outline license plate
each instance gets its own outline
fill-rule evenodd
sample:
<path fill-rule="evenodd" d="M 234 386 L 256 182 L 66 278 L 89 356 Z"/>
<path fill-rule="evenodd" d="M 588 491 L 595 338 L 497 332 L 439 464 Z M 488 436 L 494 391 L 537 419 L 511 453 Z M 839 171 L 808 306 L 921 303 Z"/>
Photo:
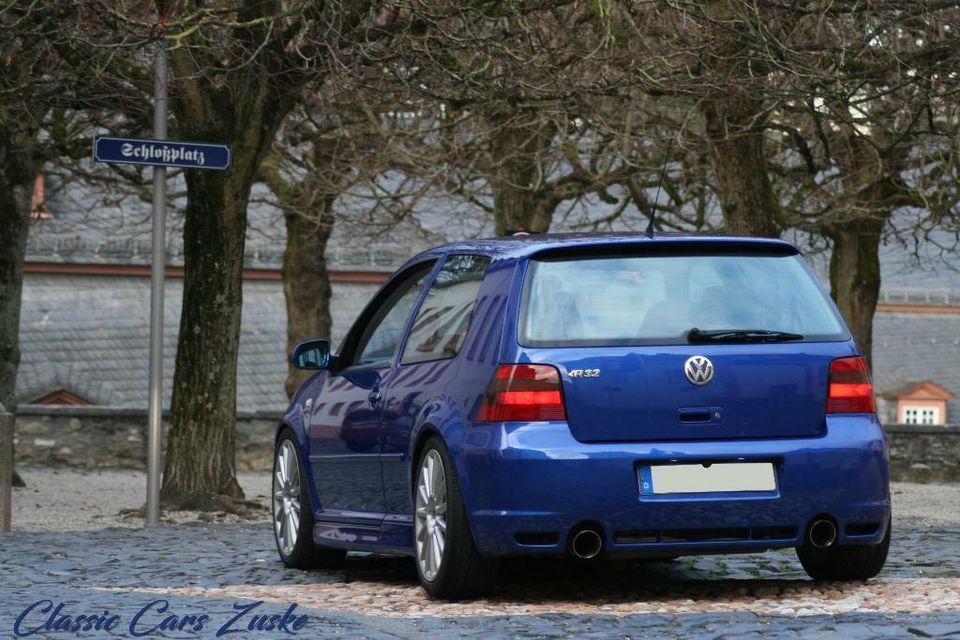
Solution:
<path fill-rule="evenodd" d="M 772 463 L 714 463 L 707 466 L 700 464 L 657 465 L 640 467 L 640 481 L 641 493 L 645 495 L 666 494 L 733 492 L 770 492 L 776 489 L 775 476 Z"/>

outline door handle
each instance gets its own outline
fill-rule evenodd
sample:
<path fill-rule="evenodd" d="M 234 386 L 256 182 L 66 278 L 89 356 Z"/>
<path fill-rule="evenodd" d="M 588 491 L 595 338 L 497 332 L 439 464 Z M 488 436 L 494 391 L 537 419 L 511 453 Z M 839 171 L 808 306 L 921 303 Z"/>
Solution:
<path fill-rule="evenodd" d="M 372 390 L 368 396 L 369 403 L 372 408 L 376 406 L 382 399 L 382 393 L 378 390 Z"/>

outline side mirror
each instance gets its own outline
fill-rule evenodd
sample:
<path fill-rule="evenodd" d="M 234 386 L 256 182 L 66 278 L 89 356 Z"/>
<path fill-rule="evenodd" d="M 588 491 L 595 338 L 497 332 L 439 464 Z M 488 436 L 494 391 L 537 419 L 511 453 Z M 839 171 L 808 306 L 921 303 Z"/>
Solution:
<path fill-rule="evenodd" d="M 294 348 L 291 358 L 291 362 L 293 366 L 299 369 L 310 370 L 319 370 L 327 368 L 329 366 L 331 358 L 329 341 L 325 339 L 312 339 L 298 343 Z"/>

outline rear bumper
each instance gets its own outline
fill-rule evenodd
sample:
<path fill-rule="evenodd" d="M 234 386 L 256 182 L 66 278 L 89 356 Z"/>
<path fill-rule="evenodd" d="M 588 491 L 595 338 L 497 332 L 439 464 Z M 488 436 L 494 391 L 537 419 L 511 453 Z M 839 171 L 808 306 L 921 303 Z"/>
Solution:
<path fill-rule="evenodd" d="M 887 449 L 883 430 L 873 415 L 828 416 L 826 434 L 816 438 L 758 440 L 637 443 L 581 443 L 573 438 L 565 423 L 477 424 L 470 427 L 459 457 L 461 482 L 474 536 L 480 550 L 485 555 L 564 553 L 571 529 L 586 521 L 600 526 L 607 551 L 655 555 L 734 552 L 800 545 L 807 525 L 817 515 L 828 514 L 838 523 L 838 544 L 875 544 L 883 537 L 890 513 Z M 773 492 L 646 495 L 640 494 L 638 469 L 659 462 L 738 461 L 773 461 L 778 486 Z"/>

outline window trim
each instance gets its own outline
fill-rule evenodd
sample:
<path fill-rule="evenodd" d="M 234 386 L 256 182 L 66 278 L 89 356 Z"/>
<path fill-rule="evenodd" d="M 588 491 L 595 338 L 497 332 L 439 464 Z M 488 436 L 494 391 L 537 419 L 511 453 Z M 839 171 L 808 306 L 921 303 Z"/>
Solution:
<path fill-rule="evenodd" d="M 493 260 L 487 253 L 469 252 L 452 252 L 444 254 L 438 261 L 438 265 L 431 274 L 430 279 L 415 307 L 409 323 L 405 330 L 395 356 L 394 366 L 401 367 L 445 361 L 454 359 L 462 353 L 462 349 L 452 356 L 443 357 L 404 363 L 402 360 L 412 327 L 418 316 L 421 308 L 439 273 L 450 258 L 462 256 L 471 256 L 486 259 L 487 263 L 481 279 L 481 289 Z M 473 321 L 473 317 L 476 311 L 480 290 L 474 301 L 474 305 L 470 312 L 470 317 L 467 330 L 468 336 Z M 466 334 L 464 340 L 466 343 Z"/>
<path fill-rule="evenodd" d="M 431 256 L 408 266 L 396 274 L 374 295 L 354 321 L 338 351 L 336 361 L 336 369 L 331 371 L 332 375 L 339 376 L 350 373 L 374 370 L 378 371 L 394 367 L 398 358 L 410 327 L 410 323 L 416 314 L 444 256 Z M 415 302 L 410 316 L 405 320 L 400 338 L 389 361 L 385 363 L 357 364 L 347 365 L 343 358 L 353 358 L 368 325 L 375 320 L 382 321 L 386 313 L 377 318 L 386 300 L 390 298 L 407 278 L 421 270 L 425 270 L 425 283 Z"/>

